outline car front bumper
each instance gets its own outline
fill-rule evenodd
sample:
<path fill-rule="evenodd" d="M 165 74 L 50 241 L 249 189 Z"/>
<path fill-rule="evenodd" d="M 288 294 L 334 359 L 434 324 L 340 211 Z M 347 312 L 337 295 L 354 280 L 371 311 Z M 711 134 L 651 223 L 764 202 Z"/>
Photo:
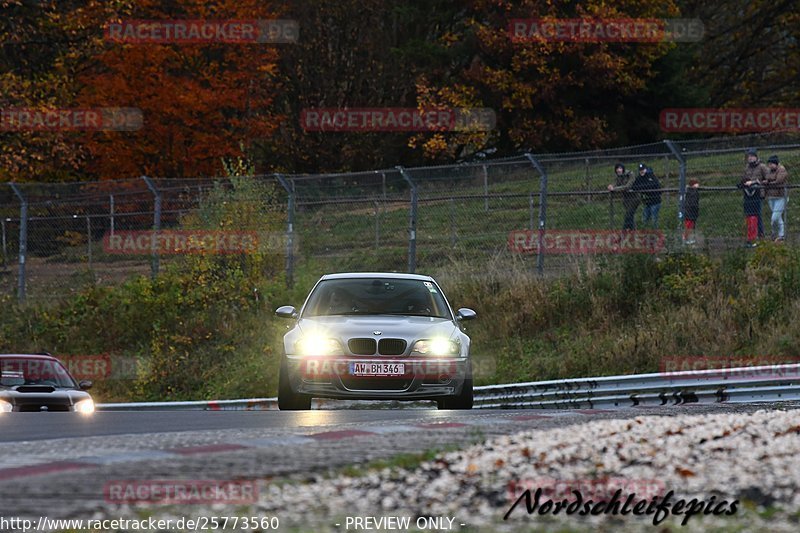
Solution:
<path fill-rule="evenodd" d="M 290 385 L 294 392 L 317 397 L 338 399 L 403 400 L 424 400 L 456 395 L 460 393 L 469 370 L 469 358 L 433 358 L 427 359 L 403 357 L 376 357 L 360 358 L 352 357 L 308 358 L 287 356 L 287 368 Z M 404 371 L 403 375 L 383 376 L 357 376 L 352 374 L 352 363 L 366 363 L 404 364 Z"/>

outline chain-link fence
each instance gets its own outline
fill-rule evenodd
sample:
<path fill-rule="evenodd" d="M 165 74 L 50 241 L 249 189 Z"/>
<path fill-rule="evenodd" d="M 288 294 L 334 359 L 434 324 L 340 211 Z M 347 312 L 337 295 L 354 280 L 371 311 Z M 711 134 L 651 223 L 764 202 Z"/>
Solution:
<path fill-rule="evenodd" d="M 187 180 L 138 178 L 133 180 L 58 184 L 8 184 L 0 189 L 0 214 L 2 218 L 2 258 L 0 290 L 22 300 L 56 298 L 89 285 L 116 283 L 134 274 L 154 275 L 182 253 L 245 253 L 257 247 L 279 257 L 291 284 L 300 270 L 313 276 L 325 272 L 351 270 L 381 270 L 434 272 L 455 262 L 478 271 L 499 261 L 528 261 L 533 272 L 557 274 L 596 254 L 659 253 L 690 247 L 710 254 L 743 245 L 747 239 L 742 190 L 737 188 L 746 167 L 745 148 L 756 148 L 763 163 L 774 154 L 789 171 L 791 196 L 793 171 L 800 166 L 800 144 L 792 134 L 777 133 L 701 140 L 663 142 L 605 150 L 554 154 L 531 154 L 445 166 L 388 169 L 365 172 L 319 175 L 279 175 Z M 608 186 L 618 183 L 613 167 L 622 162 L 635 180 L 640 162 L 651 168 L 658 181 L 658 190 L 633 192 L 609 191 Z M 787 243 L 797 243 L 798 214 L 790 200 L 781 218 Z M 769 198 L 760 202 L 764 239 L 777 237 L 779 226 L 773 224 Z M 213 213 L 224 202 L 236 202 L 233 212 L 249 213 L 226 223 Z M 685 192 L 698 182 L 699 216 L 692 216 Z M 269 212 L 275 227 L 265 228 L 256 212 Z M 694 231 L 685 229 L 686 213 L 696 219 Z M 237 189 L 237 195 L 220 194 Z"/>

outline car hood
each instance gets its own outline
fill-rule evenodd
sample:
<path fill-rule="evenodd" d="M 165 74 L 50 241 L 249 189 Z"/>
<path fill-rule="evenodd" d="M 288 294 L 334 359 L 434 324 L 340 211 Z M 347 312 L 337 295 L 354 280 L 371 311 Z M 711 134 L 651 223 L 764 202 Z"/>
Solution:
<path fill-rule="evenodd" d="M 75 389 L 63 389 L 48 387 L 41 387 L 39 391 L 35 391 L 30 387 L 31 392 L 26 392 L 18 391 L 16 387 L 7 389 L 0 389 L 0 399 L 7 401 L 15 405 L 22 403 L 47 402 L 55 402 L 70 405 L 82 400 L 92 398 L 87 392 Z"/>
<path fill-rule="evenodd" d="M 401 338 L 410 342 L 418 339 L 438 337 L 451 338 L 458 329 L 452 321 L 444 318 L 388 315 L 371 315 L 367 316 L 325 316 L 298 320 L 298 327 L 304 334 L 317 333 L 325 334 L 345 340 L 355 337 L 374 337 L 378 336 L 374 331 L 380 331 L 379 338 Z"/>

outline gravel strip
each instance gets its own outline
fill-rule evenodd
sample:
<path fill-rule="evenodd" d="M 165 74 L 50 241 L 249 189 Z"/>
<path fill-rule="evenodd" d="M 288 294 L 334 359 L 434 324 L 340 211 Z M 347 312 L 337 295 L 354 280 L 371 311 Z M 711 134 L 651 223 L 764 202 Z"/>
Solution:
<path fill-rule="evenodd" d="M 654 417 L 642 416 L 628 420 L 606 420 L 545 431 L 530 431 L 494 438 L 461 451 L 444 454 L 414 470 L 386 469 L 361 477 L 317 478 L 313 483 L 265 487 L 255 514 L 276 514 L 304 529 L 342 531 L 345 516 L 448 516 L 477 529 L 529 530 L 537 526 L 546 530 L 557 527 L 613 526 L 615 530 L 653 528 L 653 515 L 640 517 L 603 515 L 587 517 L 527 514 L 523 501 L 507 522 L 502 519 L 514 500 L 508 489 L 511 483 L 547 484 L 547 480 L 570 482 L 608 477 L 628 480 L 655 480 L 667 491 L 674 491 L 674 499 L 740 500 L 737 513 L 731 517 L 692 516 L 685 527 L 678 525 L 684 517 L 669 517 L 660 527 L 672 524 L 685 531 L 768 529 L 772 531 L 797 531 L 800 502 L 800 411 L 791 410 L 697 416 Z M 640 481 L 639 488 L 650 481 Z"/>

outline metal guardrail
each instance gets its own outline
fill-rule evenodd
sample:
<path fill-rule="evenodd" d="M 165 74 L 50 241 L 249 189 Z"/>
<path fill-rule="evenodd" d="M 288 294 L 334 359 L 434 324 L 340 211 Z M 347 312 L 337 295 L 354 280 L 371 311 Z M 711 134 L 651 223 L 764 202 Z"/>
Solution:
<path fill-rule="evenodd" d="M 787 364 L 703 370 L 643 374 L 481 386 L 474 389 L 476 409 L 522 408 L 529 409 L 550 409 L 557 408 L 580 409 L 644 406 L 676 405 L 692 403 L 744 403 L 800 400 L 800 364 Z M 184 410 L 277 410 L 277 398 L 265 398 L 205 401 L 121 403 L 98 404 L 97 409 L 101 411 Z M 315 399 L 314 408 L 365 408 L 365 402 L 349 402 Z M 385 406 L 387 402 L 371 402 L 369 406 Z"/>

